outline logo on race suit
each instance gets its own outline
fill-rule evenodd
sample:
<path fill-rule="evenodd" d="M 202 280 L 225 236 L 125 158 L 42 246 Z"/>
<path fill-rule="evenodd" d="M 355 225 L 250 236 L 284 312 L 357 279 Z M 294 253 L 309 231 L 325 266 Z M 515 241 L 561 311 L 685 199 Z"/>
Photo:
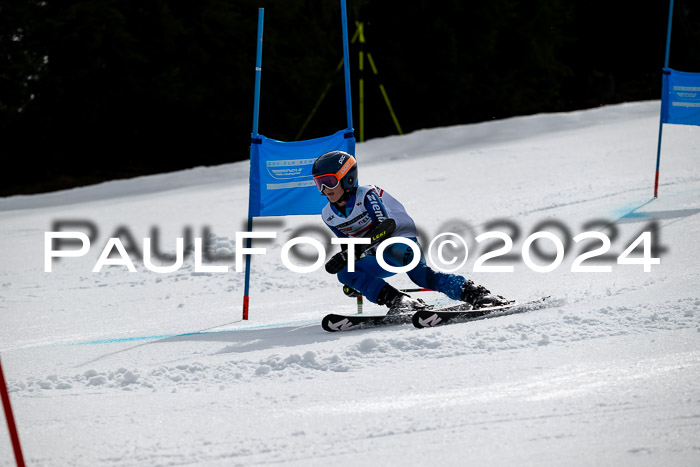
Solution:
<path fill-rule="evenodd" d="M 372 194 L 368 194 L 367 197 L 370 203 L 370 205 L 376 217 L 380 222 L 386 220 L 382 207 L 376 195 Z"/>
<path fill-rule="evenodd" d="M 289 181 L 305 179 L 311 177 L 311 168 L 315 160 L 313 159 L 291 159 L 287 160 L 267 161 L 266 168 L 269 176 L 277 180 L 285 180 Z"/>

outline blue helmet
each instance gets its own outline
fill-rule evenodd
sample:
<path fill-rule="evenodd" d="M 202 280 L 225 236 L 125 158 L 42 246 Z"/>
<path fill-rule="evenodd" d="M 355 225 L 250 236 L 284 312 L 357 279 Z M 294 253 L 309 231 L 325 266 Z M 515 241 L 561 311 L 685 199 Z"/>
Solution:
<path fill-rule="evenodd" d="M 325 185 L 328 188 L 334 188 L 340 184 L 346 193 L 350 191 L 358 185 L 358 173 L 357 162 L 353 156 L 345 152 L 336 150 L 321 155 L 314 163 L 312 170 L 313 177 L 317 187 L 321 191 Z"/>

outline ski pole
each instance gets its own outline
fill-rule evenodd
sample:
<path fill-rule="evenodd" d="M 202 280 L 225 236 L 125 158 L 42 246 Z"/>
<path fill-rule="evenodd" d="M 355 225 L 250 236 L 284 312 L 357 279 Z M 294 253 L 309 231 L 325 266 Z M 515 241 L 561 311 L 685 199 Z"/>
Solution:
<path fill-rule="evenodd" d="M 361 296 L 360 292 L 348 286 L 343 286 L 343 293 L 349 297 L 356 297 Z M 429 292 L 434 290 L 426 288 L 408 288 L 406 289 L 399 289 L 399 292 L 403 293 L 418 292 Z"/>
<path fill-rule="evenodd" d="M 18 433 L 11 406 L 10 399 L 6 383 L 2 369 L 2 365 L 0 361 L 0 394 L 10 435 L 11 441 L 15 456 L 16 463 L 18 467 L 24 467 L 25 465 Z"/>

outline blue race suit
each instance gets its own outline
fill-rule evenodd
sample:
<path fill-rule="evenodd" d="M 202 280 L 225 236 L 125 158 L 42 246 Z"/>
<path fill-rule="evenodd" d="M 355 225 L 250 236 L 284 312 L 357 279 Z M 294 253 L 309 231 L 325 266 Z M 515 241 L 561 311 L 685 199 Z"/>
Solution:
<path fill-rule="evenodd" d="M 403 205 L 385 191 L 375 186 L 360 186 L 348 199 L 343 209 L 329 202 L 322 211 L 324 221 L 337 237 L 362 237 L 374 227 L 387 218 L 395 219 L 397 227 L 391 237 L 406 237 L 417 243 L 418 234 L 413 220 L 406 211 Z M 340 282 L 360 292 L 371 301 L 376 303 L 381 289 L 387 284 L 383 279 L 395 274 L 381 268 L 372 249 L 364 253 L 362 257 L 355 262 L 355 272 L 349 272 L 347 266 L 336 275 Z M 423 253 L 419 251 L 420 261 L 407 275 L 418 286 L 442 292 L 453 300 L 460 300 L 463 286 L 466 280 L 461 276 L 434 271 L 427 265 Z M 388 265 L 400 267 L 410 264 L 416 254 L 410 246 L 400 243 L 389 245 L 384 251 L 383 258 Z"/>

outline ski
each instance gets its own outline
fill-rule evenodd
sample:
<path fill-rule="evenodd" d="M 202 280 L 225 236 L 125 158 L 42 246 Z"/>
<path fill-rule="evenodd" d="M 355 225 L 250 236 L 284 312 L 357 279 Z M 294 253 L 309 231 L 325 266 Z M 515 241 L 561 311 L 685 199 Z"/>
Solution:
<path fill-rule="evenodd" d="M 505 305 L 475 309 L 465 309 L 465 305 L 458 305 L 439 309 L 421 310 L 414 313 L 412 317 L 412 323 L 417 328 L 433 327 L 450 323 L 465 322 L 487 317 L 503 316 L 505 315 L 519 313 L 539 308 L 539 305 L 545 302 L 549 296 L 538 299 L 524 302 L 512 302 Z"/>
<path fill-rule="evenodd" d="M 321 321 L 322 328 L 329 332 L 334 332 L 372 328 L 389 325 L 397 325 L 413 323 L 416 328 L 430 327 L 451 322 L 462 322 L 484 317 L 491 314 L 499 316 L 507 314 L 532 310 L 536 305 L 543 302 L 549 297 L 539 299 L 520 303 L 514 302 L 500 306 L 475 309 L 464 309 L 470 305 L 462 304 L 452 305 L 413 312 L 390 315 L 366 315 L 354 314 L 350 315 L 336 314 L 328 314 Z"/>
<path fill-rule="evenodd" d="M 385 315 L 351 315 L 329 314 L 323 318 L 321 324 L 323 329 L 329 332 L 334 332 L 369 328 L 387 325 L 392 325 L 407 324 L 411 322 L 413 313 L 401 313 L 403 314 Z"/>

